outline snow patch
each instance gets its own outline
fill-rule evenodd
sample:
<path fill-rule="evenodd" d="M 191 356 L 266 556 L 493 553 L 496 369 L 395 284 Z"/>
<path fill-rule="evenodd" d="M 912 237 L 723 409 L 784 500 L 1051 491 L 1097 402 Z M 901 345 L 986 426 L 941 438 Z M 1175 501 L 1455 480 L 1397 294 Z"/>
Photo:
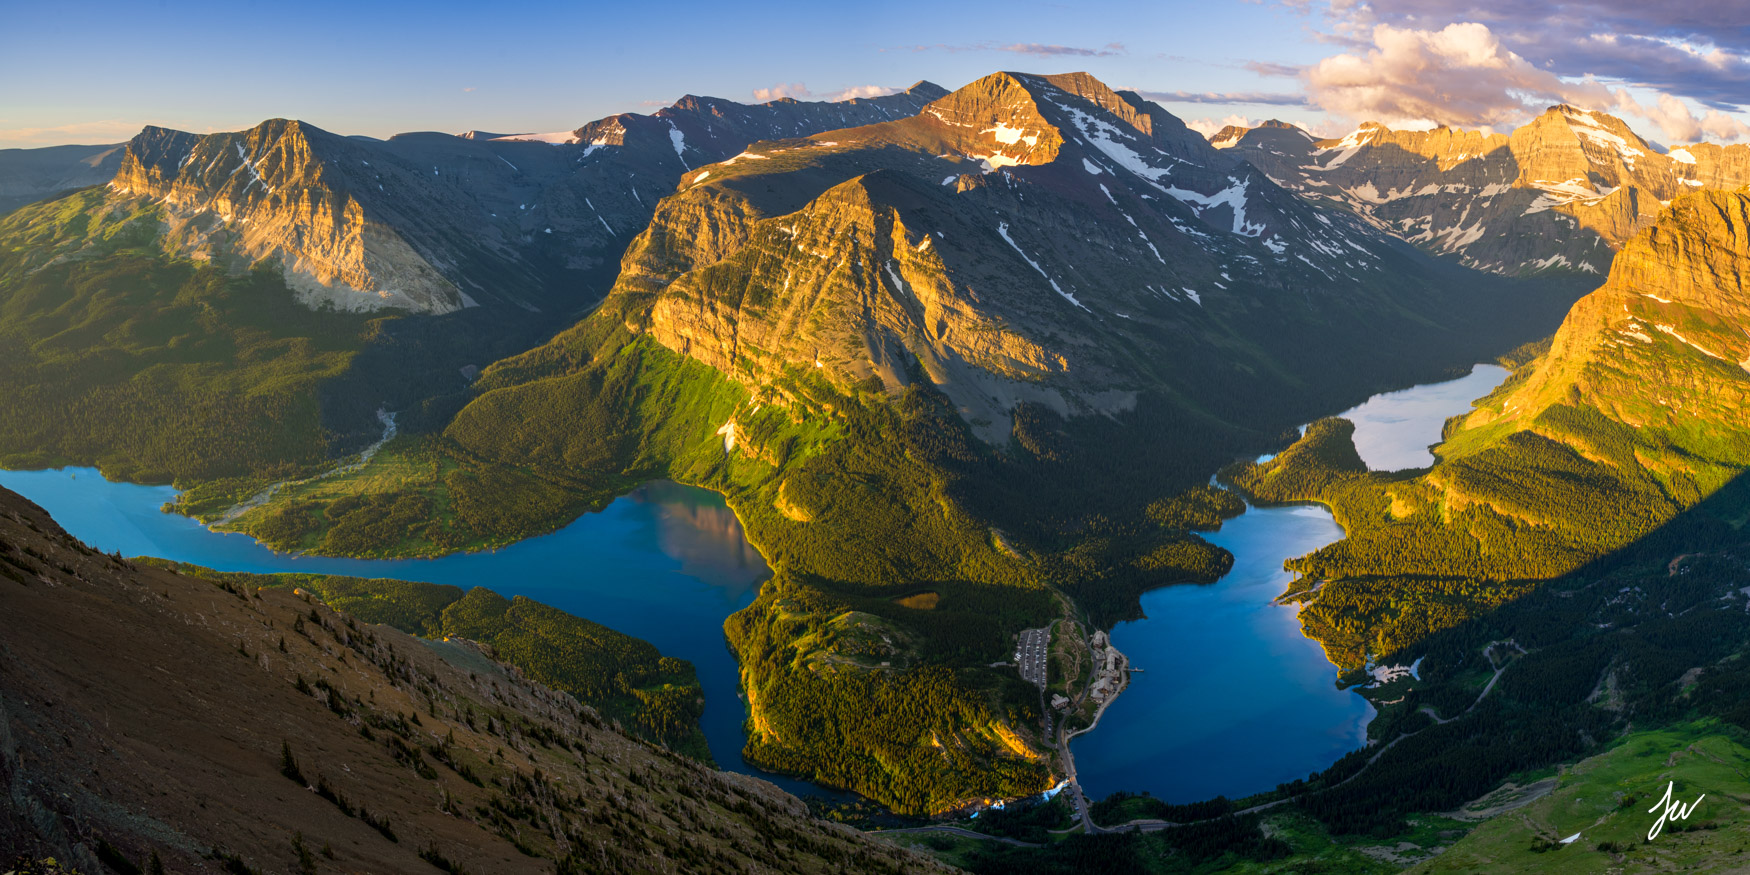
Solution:
<path fill-rule="evenodd" d="M 1212 195 L 1205 195 L 1171 186 L 1164 187 L 1164 192 L 1189 205 L 1201 215 L 1202 210 L 1225 204 L 1233 210 L 1232 232 L 1239 236 L 1260 237 L 1266 227 L 1262 224 L 1252 225 L 1246 221 L 1246 196 L 1249 180 L 1229 178 L 1232 185 Z"/>
<path fill-rule="evenodd" d="M 1001 144 L 1010 145 L 1020 142 L 1024 142 L 1030 147 L 1035 146 L 1038 140 L 1038 136 L 1033 134 L 1026 134 L 1025 129 L 1011 127 L 1004 123 L 999 123 L 996 127 L 985 129 L 980 132 L 993 134 L 995 140 Z"/>
<path fill-rule="evenodd" d="M 1075 296 L 1065 291 L 1044 271 L 1040 265 L 1031 258 L 1013 241 L 1008 232 L 1008 226 L 1006 222 L 1000 222 L 998 229 L 999 235 L 1037 272 L 1048 281 L 1054 291 L 1074 305 L 1092 313 L 1090 309 L 1077 300 Z"/>
<path fill-rule="evenodd" d="M 685 161 L 683 151 L 685 147 L 684 135 L 675 125 L 673 121 L 669 121 L 671 143 L 678 157 L 682 162 L 685 169 L 690 170 L 690 165 Z"/>
<path fill-rule="evenodd" d="M 1727 361 L 1726 357 L 1710 350 L 1690 340 L 1676 330 L 1673 325 L 1665 324 L 1655 324 L 1654 327 L 1658 330 L 1709 356 L 1723 361 Z"/>

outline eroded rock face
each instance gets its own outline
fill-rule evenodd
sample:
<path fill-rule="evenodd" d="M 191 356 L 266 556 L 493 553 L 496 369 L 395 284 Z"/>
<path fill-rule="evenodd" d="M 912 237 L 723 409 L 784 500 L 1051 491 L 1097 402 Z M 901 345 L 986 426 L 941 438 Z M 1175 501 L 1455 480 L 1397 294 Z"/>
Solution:
<path fill-rule="evenodd" d="M 1233 154 L 1216 150 L 1161 108 L 1079 73 L 1053 77 L 998 72 L 931 103 L 910 119 L 756 145 L 730 160 L 690 170 L 628 251 L 615 292 L 630 301 L 628 326 L 758 389 L 799 368 L 848 386 L 874 381 L 891 392 L 923 379 L 947 394 L 987 440 L 1006 441 L 1015 405 L 1034 402 L 1067 415 L 1128 410 L 1142 390 L 1163 389 L 1195 395 L 1223 391 L 1194 376 L 1214 361 L 1258 375 L 1284 368 L 1274 357 L 1300 331 L 1325 336 L 1393 322 L 1439 295 L 1387 281 L 1429 270 L 1428 262 L 1342 212 L 1308 206 Z"/>
<path fill-rule="evenodd" d="M 1231 129 L 1217 134 L 1221 145 L 1251 161 L 1293 191 L 1345 206 L 1377 226 L 1429 251 L 1484 270 L 1513 275 L 1555 270 L 1605 275 L 1615 250 L 1653 222 L 1672 199 L 1699 188 L 1736 188 L 1750 181 L 1750 147 L 1688 146 L 1662 153 L 1613 116 L 1558 105 L 1509 135 L 1440 128 L 1430 131 L 1397 131 L 1370 122 L 1342 139 L 1317 140 L 1295 127 L 1277 122 L 1249 130 Z"/>
<path fill-rule="evenodd" d="M 526 135 L 410 133 L 385 141 L 338 136 L 298 121 L 272 120 L 245 132 L 200 136 L 150 127 L 132 141 L 110 186 L 116 198 L 161 200 L 174 252 L 241 265 L 273 257 L 306 304 L 350 310 L 400 309 L 436 314 L 476 305 L 571 313 L 606 293 L 626 244 L 646 225 L 658 201 L 692 168 L 731 157 L 755 141 L 907 116 L 944 91 L 926 82 L 896 95 L 831 103 L 779 101 L 757 106 L 689 96 L 651 116 L 620 114 L 559 134 Z"/>
<path fill-rule="evenodd" d="M 1653 226 L 1629 241 L 1618 255 L 1607 284 L 1578 302 L 1552 340 L 1551 350 L 1500 407 L 1479 410 L 1467 424 L 1479 425 L 1510 420 L 1536 430 L 1539 415 L 1554 405 L 1585 404 L 1636 429 L 1651 428 L 1689 437 L 1675 443 L 1696 443 L 1686 451 L 1696 464 L 1750 465 L 1750 450 L 1731 450 L 1750 410 L 1750 286 L 1745 279 L 1750 263 L 1750 195 L 1737 192 L 1703 191 L 1678 197 Z M 1711 428 L 1718 432 L 1708 439 L 1693 433 Z"/>
<path fill-rule="evenodd" d="M 305 303 L 357 312 L 393 307 L 427 313 L 446 313 L 463 307 L 464 296 L 391 228 L 367 215 L 366 205 L 352 190 L 352 180 L 329 168 L 331 162 L 349 157 L 353 151 L 337 138 L 294 121 L 274 120 L 242 133 L 198 137 L 150 127 L 132 142 L 110 187 L 116 194 L 160 201 L 171 248 L 201 259 L 279 259 L 288 283 Z M 318 155 L 312 140 L 329 140 L 324 157 Z"/>

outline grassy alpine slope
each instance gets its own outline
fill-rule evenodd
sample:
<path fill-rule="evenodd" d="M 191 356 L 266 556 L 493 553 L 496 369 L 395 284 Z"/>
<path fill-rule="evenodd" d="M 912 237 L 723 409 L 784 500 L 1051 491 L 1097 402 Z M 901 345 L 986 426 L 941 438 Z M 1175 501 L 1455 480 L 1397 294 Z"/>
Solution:
<path fill-rule="evenodd" d="M 1465 417 L 1452 421 L 1431 471 L 1372 475 L 1356 466 L 1345 430 L 1331 423 L 1310 430 L 1296 447 L 1269 463 L 1238 465 L 1227 476 L 1261 500 L 1317 500 L 1330 505 L 1349 536 L 1291 564 L 1305 587 L 1324 582 L 1302 611 L 1304 627 L 1343 665 L 1360 665 L 1368 654 L 1390 655 L 1439 630 L 1519 596 L 1540 581 L 1555 578 L 1648 537 L 1679 513 L 1700 503 L 1750 466 L 1750 337 L 1740 327 L 1750 320 L 1750 291 L 1740 281 L 1750 250 L 1741 231 L 1750 221 L 1750 195 L 1705 191 L 1677 199 L 1659 222 L 1624 247 L 1606 285 L 1577 303 L 1543 355 L 1523 367 Z M 1744 510 L 1722 509 L 1730 526 L 1743 526 Z"/>

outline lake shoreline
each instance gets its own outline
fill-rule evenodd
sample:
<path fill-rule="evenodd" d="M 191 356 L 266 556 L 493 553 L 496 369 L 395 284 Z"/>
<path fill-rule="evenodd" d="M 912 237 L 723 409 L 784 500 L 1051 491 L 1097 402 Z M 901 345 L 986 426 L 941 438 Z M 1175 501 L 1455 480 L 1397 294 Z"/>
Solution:
<path fill-rule="evenodd" d="M 1102 796 L 1118 790 L 1149 791 L 1158 798 L 1182 803 L 1271 792 L 1279 784 L 1322 770 L 1346 753 L 1367 745 L 1367 727 L 1377 710 L 1353 689 L 1337 687 L 1343 670 L 1316 640 L 1306 637 L 1299 615 L 1320 587 L 1285 571 L 1281 563 L 1340 541 L 1347 535 L 1330 508 L 1321 502 L 1258 503 L 1242 489 L 1223 481 L 1218 471 L 1211 482 L 1241 497 L 1247 508 L 1202 537 L 1234 555 L 1234 566 L 1218 582 L 1205 585 L 1166 585 L 1142 594 L 1143 619 L 1121 623 L 1111 631 L 1114 645 L 1144 664 L 1205 665 L 1198 675 L 1164 679 L 1160 674 L 1126 679 L 1125 695 L 1106 704 L 1101 734 L 1080 733 L 1075 751 L 1064 745 L 1080 784 Z M 1466 376 L 1379 393 L 1335 416 L 1358 419 L 1357 450 L 1372 471 L 1431 467 L 1447 416 L 1461 414 L 1506 378 L 1507 370 L 1481 363 Z M 1232 635 L 1209 635 L 1206 626 L 1224 624 Z M 1179 725 L 1187 720 L 1202 721 L 1201 731 L 1187 731 Z M 1234 757 L 1235 748 L 1251 749 L 1254 756 Z M 1249 664 L 1253 670 L 1234 670 L 1235 662 Z M 1256 656 L 1266 651 L 1276 654 L 1273 660 Z"/>

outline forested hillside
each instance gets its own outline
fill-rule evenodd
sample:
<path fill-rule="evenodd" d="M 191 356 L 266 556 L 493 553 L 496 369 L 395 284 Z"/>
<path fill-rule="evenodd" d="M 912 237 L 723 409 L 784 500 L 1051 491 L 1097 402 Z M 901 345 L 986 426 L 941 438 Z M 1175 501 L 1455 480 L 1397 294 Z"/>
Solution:
<path fill-rule="evenodd" d="M 1308 585 L 1323 583 L 1302 611 L 1303 624 L 1341 664 L 1352 665 L 1403 650 L 1430 634 L 1523 594 L 1538 584 L 1623 549 L 1634 549 L 1687 509 L 1698 507 L 1750 466 L 1750 336 L 1741 328 L 1750 318 L 1750 293 L 1740 281 L 1749 258 L 1750 195 L 1705 191 L 1683 197 L 1618 255 L 1608 283 L 1575 305 L 1544 354 L 1523 366 L 1472 413 L 1451 423 L 1436 466 L 1426 472 L 1367 474 L 1348 457 L 1347 433 L 1337 426 L 1312 427 L 1296 448 L 1263 465 L 1243 464 L 1228 474 L 1238 485 L 1265 500 L 1319 500 L 1332 506 L 1349 537 L 1291 564 Z M 1706 511 L 1736 529 L 1750 512 L 1725 494 Z"/>

